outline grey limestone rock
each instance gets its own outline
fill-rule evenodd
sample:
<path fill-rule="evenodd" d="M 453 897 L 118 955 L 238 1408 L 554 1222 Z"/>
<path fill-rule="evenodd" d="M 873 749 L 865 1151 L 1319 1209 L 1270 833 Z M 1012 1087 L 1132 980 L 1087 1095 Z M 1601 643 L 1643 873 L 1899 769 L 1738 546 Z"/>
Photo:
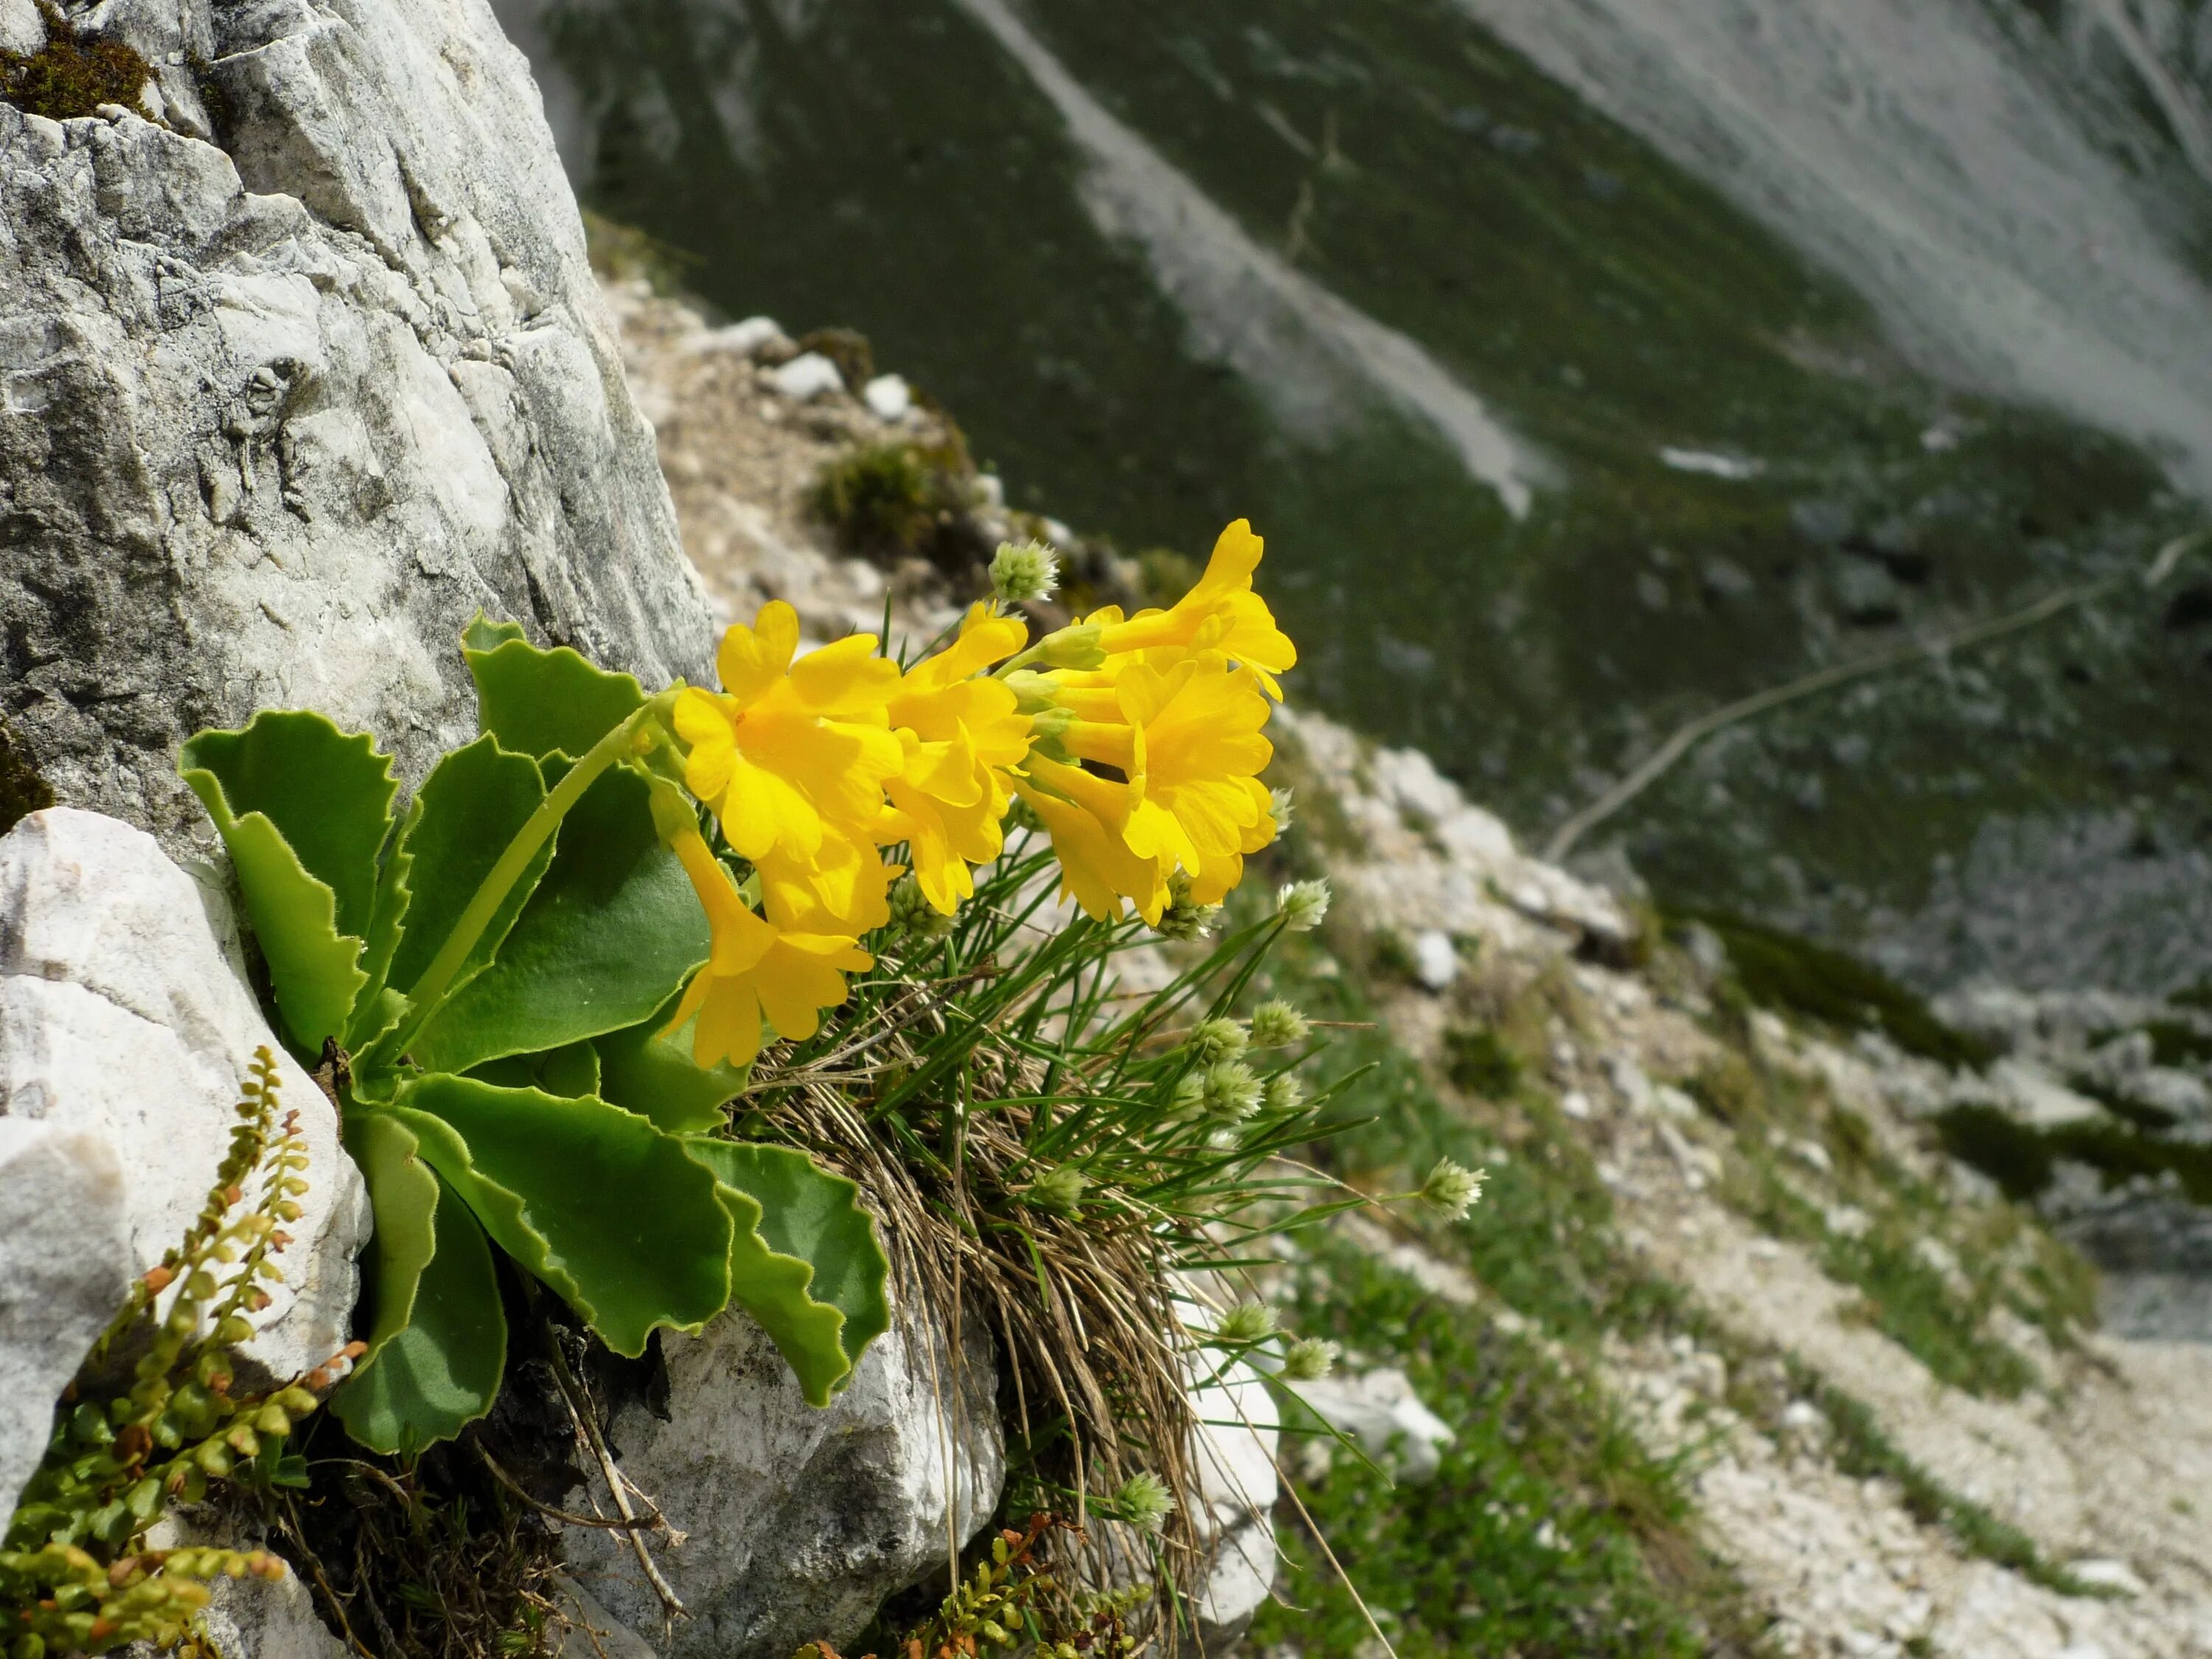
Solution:
<path fill-rule="evenodd" d="M 945 1566 L 950 1538 L 964 1544 L 995 1509 L 1004 1474 L 1004 1438 L 996 1406 L 997 1364 L 990 1337 L 971 1321 L 963 1331 L 957 1365 L 947 1333 L 934 1317 L 909 1309 L 867 1350 L 852 1382 L 826 1410 L 808 1407 L 789 1368 L 763 1329 L 741 1310 L 726 1311 L 696 1339 L 662 1334 L 669 1377 L 667 1417 L 635 1403 L 617 1412 L 610 1436 L 622 1470 L 687 1539 L 679 1547 L 657 1551 L 660 1567 L 688 1611 L 669 1637 L 662 1607 L 626 1544 L 611 1532 L 569 1529 L 563 1537 L 570 1571 L 611 1620 L 657 1649 L 692 1659 L 786 1659 L 802 1643 L 822 1638 L 842 1646 L 864 1626 L 885 1596 Z M 570 1495 L 565 1508 L 588 1504 L 597 1481 Z"/>
<path fill-rule="evenodd" d="M 684 562 L 650 429 L 632 404 L 533 82 L 483 0 L 102 0 L 74 14 L 80 28 L 125 39 L 155 64 L 161 125 L 118 109 L 58 123 L 0 106 L 0 709 L 61 799 L 139 823 L 175 849 L 204 842 L 198 809 L 173 775 L 175 744 L 202 725 L 239 723 L 261 706 L 310 706 L 386 740 L 410 775 L 470 727 L 472 697 L 454 638 L 478 607 L 657 684 L 704 668 L 708 627 L 696 579 Z"/>
<path fill-rule="evenodd" d="M 144 832 L 102 815 L 58 807 L 31 815 L 0 842 L 0 1372 L 13 1385 L 0 1390 L 0 1472 L 9 1507 L 45 1448 L 54 1400 L 137 1275 L 156 1263 L 196 1216 L 228 1144 L 239 1084 L 258 1047 L 279 1058 L 284 1108 L 297 1113 L 310 1158 L 303 1213 L 280 1261 L 286 1274 L 240 1355 L 272 1377 L 292 1377 L 328 1358 L 346 1341 L 358 1283 L 354 1256 L 368 1235 L 368 1206 L 359 1174 L 339 1145 L 336 1110 L 269 1031 L 240 972 L 221 899 L 204 893 Z"/>

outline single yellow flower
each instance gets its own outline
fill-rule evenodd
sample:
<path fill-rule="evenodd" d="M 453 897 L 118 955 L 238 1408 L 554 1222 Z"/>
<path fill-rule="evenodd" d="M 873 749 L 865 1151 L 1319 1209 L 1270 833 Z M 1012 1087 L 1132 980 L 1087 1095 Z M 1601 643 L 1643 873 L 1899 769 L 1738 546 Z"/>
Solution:
<path fill-rule="evenodd" d="M 1097 642 L 1109 657 L 1105 672 L 1110 678 L 1117 672 L 1116 660 L 1165 647 L 1215 650 L 1251 670 L 1269 696 L 1280 699 L 1278 676 L 1296 665 L 1294 643 L 1279 629 L 1266 602 L 1252 589 L 1252 578 L 1263 554 L 1263 541 L 1242 518 L 1223 530 L 1200 580 L 1169 610 L 1145 610 L 1124 620 L 1117 608 L 1104 609 L 1085 619 L 1087 624 L 1103 624 Z"/>
<path fill-rule="evenodd" d="M 1257 778 L 1272 757 L 1272 745 L 1260 733 L 1270 714 L 1256 669 L 1230 669 L 1218 654 L 1208 653 L 1186 659 L 1164 672 L 1141 662 L 1124 672 L 1115 687 L 1124 716 L 1137 738 L 1138 769 L 1130 776 L 1138 795 L 1122 834 L 1132 853 L 1189 872 L 1196 902 L 1217 902 L 1241 873 L 1242 854 L 1266 845 L 1273 835 L 1270 793 Z"/>
<path fill-rule="evenodd" d="M 1114 818 L 1125 821 L 1127 786 L 1096 778 L 1082 769 L 1032 757 L 1028 779 L 1017 781 L 1015 789 L 1036 813 L 1049 834 L 1061 870 L 1061 893 L 1073 897 L 1089 916 L 1100 920 L 1119 919 L 1126 897 L 1148 921 L 1157 924 L 1169 901 L 1167 875 L 1156 860 L 1140 858 L 1129 850 Z"/>
<path fill-rule="evenodd" d="M 892 809 L 877 836 L 908 842 L 917 883 L 932 907 L 948 915 L 974 890 L 970 866 L 994 860 L 1003 848 L 1002 820 L 1011 801 L 1010 771 L 1028 752 L 1031 726 L 1013 691 L 1000 681 L 977 676 L 992 664 L 1017 653 L 1026 641 L 1027 626 L 1017 617 L 994 616 L 987 603 L 971 608 L 953 645 L 905 672 L 887 704 L 887 717 L 904 748 L 904 766 L 884 784 Z"/>
<path fill-rule="evenodd" d="M 777 1036 L 799 1041 L 817 1030 L 820 1010 L 842 1004 L 848 995 L 842 972 L 866 970 L 874 961 L 851 937 L 792 931 L 753 913 L 697 832 L 686 830 L 671 842 L 710 919 L 710 958 L 688 985 L 668 1029 L 676 1030 L 695 1018 L 693 1059 L 702 1069 L 723 1061 L 744 1066 L 756 1058 L 762 1045 L 763 1014 Z"/>
<path fill-rule="evenodd" d="M 714 810 L 733 850 L 756 862 L 775 852 L 799 860 L 814 858 L 829 835 L 862 843 L 870 840 L 884 805 L 883 783 L 905 767 L 904 750 L 888 726 L 884 706 L 899 678 L 896 665 L 874 654 L 874 635 L 850 635 L 793 662 L 799 623 L 791 605 L 776 600 L 763 607 L 752 629 L 736 624 L 726 632 L 717 657 L 721 694 L 687 687 L 677 698 L 672 723 L 688 747 L 684 780 L 691 793 Z"/>

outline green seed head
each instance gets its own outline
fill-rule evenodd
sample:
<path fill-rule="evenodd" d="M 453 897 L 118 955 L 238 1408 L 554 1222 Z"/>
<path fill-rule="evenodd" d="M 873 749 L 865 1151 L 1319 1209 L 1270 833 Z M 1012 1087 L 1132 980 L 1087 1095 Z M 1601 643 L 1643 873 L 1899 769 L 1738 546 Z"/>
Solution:
<path fill-rule="evenodd" d="M 1279 911 L 1290 932 L 1307 932 L 1317 927 L 1328 911 L 1331 896 L 1329 884 L 1324 878 L 1287 884 L 1279 895 Z"/>
<path fill-rule="evenodd" d="M 1250 1041 L 1259 1048 L 1280 1048 L 1295 1046 L 1304 1042 L 1310 1034 L 1310 1025 L 1304 1015 L 1288 1002 L 1273 999 L 1255 1008 L 1250 1022 Z"/>
<path fill-rule="evenodd" d="M 1013 603 L 1048 599 L 1058 588 L 1059 557 L 1050 547 L 1034 539 L 1018 543 L 1000 543 L 988 569 L 994 593 L 1003 601 Z"/>

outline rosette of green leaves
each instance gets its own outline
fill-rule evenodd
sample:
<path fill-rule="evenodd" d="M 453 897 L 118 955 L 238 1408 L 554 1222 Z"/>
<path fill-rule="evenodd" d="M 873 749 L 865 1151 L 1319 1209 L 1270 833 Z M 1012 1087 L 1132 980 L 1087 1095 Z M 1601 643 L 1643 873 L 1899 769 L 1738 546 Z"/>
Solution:
<path fill-rule="evenodd" d="M 788 1148 L 741 1146 L 715 1138 L 744 1073 L 692 1064 L 688 1033 L 664 1030 L 681 986 L 708 956 L 708 927 L 684 875 L 654 830 L 647 780 L 622 742 L 647 705 L 637 682 L 479 618 L 462 642 L 479 695 L 481 736 L 443 756 L 400 814 L 388 757 L 313 712 L 264 712 L 240 731 L 204 731 L 185 744 L 179 766 L 229 848 L 285 1041 L 311 1067 L 337 1056 L 345 1145 L 366 1177 L 375 1221 L 367 1270 L 369 1356 L 331 1404 L 355 1437 L 380 1451 L 418 1450 L 489 1411 L 504 1369 L 507 1329 L 501 1258 L 560 1295 L 614 1351 L 635 1357 L 658 1327 L 694 1333 L 732 1300 L 759 1318 L 817 1405 L 842 1388 L 866 1342 L 887 1326 L 884 1255 L 855 1188 Z"/>

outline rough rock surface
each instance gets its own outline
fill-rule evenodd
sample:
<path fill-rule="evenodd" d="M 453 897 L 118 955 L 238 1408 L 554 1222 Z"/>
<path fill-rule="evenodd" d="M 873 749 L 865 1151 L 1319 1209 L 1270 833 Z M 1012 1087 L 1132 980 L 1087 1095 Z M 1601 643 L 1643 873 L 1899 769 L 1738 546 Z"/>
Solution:
<path fill-rule="evenodd" d="M 534 84 L 483 0 L 184 0 L 167 5 L 109 0 L 76 14 L 84 29 L 124 38 L 156 65 L 166 127 L 117 108 L 61 123 L 0 108 L 0 707 L 61 799 L 142 823 L 176 849 L 198 836 L 198 811 L 172 775 L 176 743 L 201 725 L 238 722 L 264 705 L 310 706 L 381 735 L 416 775 L 434 745 L 465 735 L 472 701 L 454 636 L 479 606 L 656 682 L 704 668 L 708 625 L 695 580 L 683 563 L 649 430 L 631 404 Z"/>
<path fill-rule="evenodd" d="M 247 991 L 222 903 L 173 863 L 148 834 L 114 819 L 67 807 L 35 812 L 0 841 L 0 1353 L 25 1384 L 0 1393 L 0 1472 L 9 1503 L 45 1448 L 53 1398 L 120 1303 L 129 1279 L 155 1264 L 197 1215 L 228 1143 L 240 1081 L 260 1046 L 279 1057 L 284 1108 L 297 1112 L 309 1151 L 309 1193 L 256 1337 L 240 1352 L 273 1376 L 291 1377 L 327 1358 L 346 1341 L 358 1281 L 354 1256 L 368 1235 L 368 1204 L 358 1173 L 338 1144 L 337 1115 L 312 1079 L 284 1054 Z M 40 1213 L 17 1218 L 38 1200 L 33 1181 L 50 1180 Z"/>
<path fill-rule="evenodd" d="M 994 1511 L 1004 1475 L 1004 1445 L 996 1400 L 997 1363 L 989 1335 L 971 1322 L 963 1332 L 957 1364 L 947 1334 L 930 1318 L 906 1313 L 869 1348 L 849 1385 L 826 1410 L 809 1407 L 774 1343 L 748 1316 L 732 1309 L 696 1339 L 662 1334 L 668 1375 L 667 1417 L 636 1402 L 617 1411 L 609 1437 L 623 1472 L 688 1539 L 679 1547 L 656 1551 L 661 1569 L 690 1614 L 667 1636 L 663 1607 L 625 1542 L 611 1532 L 571 1529 L 563 1536 L 570 1570 L 581 1585 L 621 1626 L 682 1659 L 786 1659 L 801 1643 L 821 1638 L 842 1646 L 866 1624 L 884 1596 L 943 1567 L 953 1539 L 963 1544 Z M 595 1480 L 566 1501 L 573 1510 L 603 1495 Z"/>

